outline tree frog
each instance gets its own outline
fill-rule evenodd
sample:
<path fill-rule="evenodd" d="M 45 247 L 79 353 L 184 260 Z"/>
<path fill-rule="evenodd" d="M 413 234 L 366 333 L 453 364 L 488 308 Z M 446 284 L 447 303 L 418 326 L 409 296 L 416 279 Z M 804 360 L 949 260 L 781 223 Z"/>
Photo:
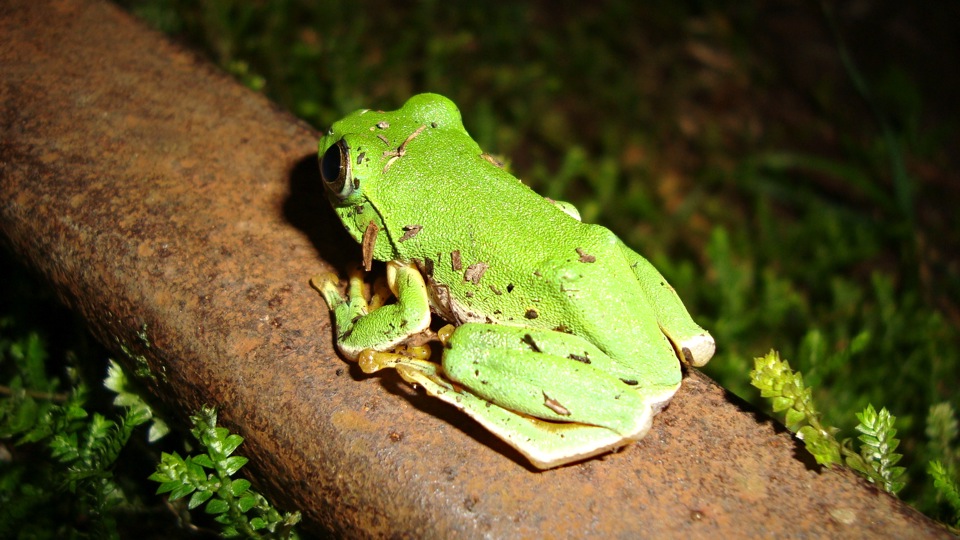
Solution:
<path fill-rule="evenodd" d="M 603 453 L 644 437 L 653 419 L 681 386 L 681 362 L 702 367 L 715 352 L 713 337 L 694 322 L 676 294 L 658 271 L 605 227 L 581 222 L 573 205 L 544 198 L 512 176 L 467 134 L 455 103 L 435 93 L 411 97 L 398 111 L 360 110 L 333 124 L 319 142 L 320 170 L 328 198 L 349 234 L 361 244 L 366 272 L 374 259 L 387 262 L 386 282 L 395 301 L 386 304 L 379 293 L 370 301 L 361 272 L 352 275 L 344 298 L 336 274 L 320 275 L 312 281 L 333 312 L 339 351 L 369 372 L 392 367 L 409 383 L 458 408 L 524 455 L 536 468 L 547 469 Z M 438 332 L 443 351 L 441 363 L 399 349 L 407 340 L 428 330 L 433 312 L 450 324 Z"/>

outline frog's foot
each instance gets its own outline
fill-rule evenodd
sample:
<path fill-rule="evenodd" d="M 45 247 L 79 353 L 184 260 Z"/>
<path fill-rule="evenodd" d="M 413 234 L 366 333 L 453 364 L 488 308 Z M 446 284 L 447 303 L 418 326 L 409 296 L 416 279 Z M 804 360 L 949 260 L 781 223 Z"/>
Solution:
<path fill-rule="evenodd" d="M 403 352 L 379 352 L 368 348 L 359 354 L 357 359 L 362 371 L 368 374 L 374 373 L 383 369 L 391 368 L 396 370 L 404 380 L 413 385 L 418 385 L 428 388 L 429 395 L 437 395 L 429 390 L 441 388 L 444 392 L 454 390 L 453 385 L 446 381 L 441 374 L 442 369 L 439 365 L 427 360 L 430 356 L 428 348 L 417 346 L 402 346 L 397 349 Z"/>
<path fill-rule="evenodd" d="M 340 280 L 336 274 L 331 272 L 325 272 L 315 276 L 310 279 L 310 285 L 321 294 L 331 311 L 341 304 L 346 303 L 339 289 Z"/>
<path fill-rule="evenodd" d="M 368 348 L 361 351 L 357 358 L 358 363 L 364 373 L 371 374 L 388 368 L 397 369 L 408 364 L 413 367 L 435 374 L 439 371 L 439 366 L 428 361 L 431 354 L 428 347 L 411 345 L 401 345 L 389 352 L 383 352 Z"/>
<path fill-rule="evenodd" d="M 371 296 L 370 291 L 364 280 L 363 270 L 357 269 L 350 272 L 346 299 L 340 291 L 340 279 L 335 273 L 325 272 L 311 278 L 310 285 L 321 294 L 331 310 L 335 311 L 343 305 L 350 305 L 355 316 L 363 315 L 383 304 L 384 300 L 378 297 L 379 291 L 377 291 Z M 372 308 L 368 301 L 371 297 L 375 303 Z"/>

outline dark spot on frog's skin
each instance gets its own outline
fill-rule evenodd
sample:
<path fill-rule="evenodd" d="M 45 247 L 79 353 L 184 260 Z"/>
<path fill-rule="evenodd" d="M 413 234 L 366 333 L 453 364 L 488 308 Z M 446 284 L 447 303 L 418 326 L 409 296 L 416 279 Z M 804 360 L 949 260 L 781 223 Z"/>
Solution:
<path fill-rule="evenodd" d="M 465 294 L 466 297 L 471 298 L 474 296 L 473 292 L 471 291 L 467 291 Z"/>
<path fill-rule="evenodd" d="M 425 258 L 424 263 L 422 266 L 424 274 L 429 278 L 433 278 L 434 268 L 434 261 L 429 258 Z"/>
<path fill-rule="evenodd" d="M 423 228 L 423 226 L 415 224 L 413 225 L 407 225 L 402 227 L 402 230 L 404 230 L 404 234 L 399 238 L 398 242 L 404 242 L 412 238 L 418 234 Z"/>
<path fill-rule="evenodd" d="M 577 355 L 572 353 L 568 355 L 568 358 L 586 364 L 591 364 L 591 361 L 587 355 Z"/>
<path fill-rule="evenodd" d="M 563 416 L 567 416 L 572 415 L 570 411 L 556 400 L 550 397 L 544 392 L 542 392 L 544 399 L 544 405 L 552 411 L 557 414 Z"/>
<path fill-rule="evenodd" d="M 496 295 L 502 295 L 503 293 L 493 285 L 489 285 L 490 290 Z"/>
<path fill-rule="evenodd" d="M 451 251 L 451 266 L 453 271 L 458 272 L 462 269 L 462 263 L 460 254 L 459 250 Z"/>
<path fill-rule="evenodd" d="M 542 276 L 539 270 L 533 272 L 534 276 L 538 277 L 542 277 Z"/>
<path fill-rule="evenodd" d="M 499 168 L 504 168 L 504 164 L 493 156 L 484 152 L 481 157 L 488 162 Z"/>
<path fill-rule="evenodd" d="M 365 152 L 362 151 L 358 153 L 356 163 L 357 165 L 361 165 L 365 156 Z"/>
<path fill-rule="evenodd" d="M 596 261 L 596 257 L 587 253 L 583 249 L 578 247 L 576 251 L 580 257 L 579 258 L 579 262 L 586 263 L 592 263 Z"/>
<path fill-rule="evenodd" d="M 523 339 L 522 337 L 521 342 L 527 345 L 535 352 L 543 352 L 535 342 L 530 334 L 524 334 Z"/>
<path fill-rule="evenodd" d="M 556 327 L 553 330 L 557 332 L 572 334 L 572 330 L 564 325 L 561 325 Z"/>
<path fill-rule="evenodd" d="M 625 384 L 631 386 L 635 386 L 639 384 L 637 380 L 629 379 L 619 379 Z"/>
<path fill-rule="evenodd" d="M 371 219 L 362 237 L 361 245 L 363 257 L 363 264 L 365 271 L 369 272 L 372 268 L 373 255 L 376 241 L 379 230 L 379 228 Z"/>
<path fill-rule="evenodd" d="M 431 122 L 430 126 L 432 127 L 430 128 L 436 128 L 438 126 L 437 122 Z"/>
<path fill-rule="evenodd" d="M 354 189 L 358 189 L 360 185 L 360 180 L 358 177 L 354 177 L 353 180 L 353 185 Z"/>
<path fill-rule="evenodd" d="M 389 122 L 385 121 L 381 121 L 376 124 L 377 129 L 388 129 L 390 126 Z"/>
<path fill-rule="evenodd" d="M 539 316 L 538 312 L 534 309 L 528 309 L 524 314 L 527 319 L 535 319 L 539 317 Z"/>
<path fill-rule="evenodd" d="M 464 280 L 473 283 L 471 284 L 477 285 L 486 271 L 490 266 L 486 263 L 481 261 L 468 266 L 464 273 Z"/>
<path fill-rule="evenodd" d="M 508 284 L 506 288 L 507 293 L 511 293 L 513 291 L 514 287 L 515 286 L 511 283 L 512 284 Z"/>

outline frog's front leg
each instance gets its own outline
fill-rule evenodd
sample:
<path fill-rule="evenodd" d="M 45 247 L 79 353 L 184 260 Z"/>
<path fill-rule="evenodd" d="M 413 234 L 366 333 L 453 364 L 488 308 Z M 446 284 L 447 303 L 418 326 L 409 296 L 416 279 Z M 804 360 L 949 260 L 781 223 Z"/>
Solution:
<path fill-rule="evenodd" d="M 315 278 L 310 282 L 323 296 L 334 315 L 337 334 L 337 344 L 342 353 L 351 360 L 355 360 L 364 349 L 382 351 L 391 349 L 410 336 L 423 331 L 429 327 L 431 317 L 426 285 L 418 269 L 412 266 L 392 261 L 387 266 L 387 282 L 396 299 L 395 303 L 377 306 L 370 310 L 363 291 L 363 275 L 359 273 L 351 275 L 346 298 L 341 295 L 336 275 L 328 274 Z"/>

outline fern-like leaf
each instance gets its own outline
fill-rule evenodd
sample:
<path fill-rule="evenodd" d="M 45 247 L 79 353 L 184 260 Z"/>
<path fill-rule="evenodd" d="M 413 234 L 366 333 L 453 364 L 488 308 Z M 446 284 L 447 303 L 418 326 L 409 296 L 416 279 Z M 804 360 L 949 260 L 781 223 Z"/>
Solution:
<path fill-rule="evenodd" d="M 895 438 L 896 430 L 894 426 L 895 418 L 884 407 L 878 412 L 869 404 L 862 412 L 856 415 L 860 423 L 855 427 L 861 434 L 859 438 L 861 442 L 860 455 L 869 468 L 868 477 L 887 491 L 894 494 L 904 487 L 905 483 L 901 479 L 906 469 L 895 466 L 903 456 L 894 452 L 899 444 L 899 440 Z"/>
<path fill-rule="evenodd" d="M 799 438 L 804 441 L 805 446 L 818 463 L 825 465 L 841 464 L 840 453 L 840 445 L 835 438 L 836 429 L 822 424 L 820 417 L 812 398 L 812 391 L 804 385 L 802 375 L 792 370 L 786 360 L 782 360 L 776 351 L 770 351 L 766 356 L 755 358 L 755 368 L 750 374 L 752 385 L 760 389 L 762 396 L 771 400 L 774 412 L 784 412 L 787 428 L 796 433 Z"/>
<path fill-rule="evenodd" d="M 934 485 L 939 497 L 942 497 L 950 507 L 952 512 L 952 519 L 954 527 L 960 527 L 960 488 L 948 469 L 939 461 L 930 461 L 927 471 L 934 480 Z"/>
<path fill-rule="evenodd" d="M 169 493 L 169 499 L 174 500 L 191 495 L 186 505 L 190 510 L 203 506 L 205 513 L 215 516 L 214 521 L 222 525 L 220 532 L 223 537 L 230 538 L 241 536 L 249 538 L 267 537 L 260 531 L 270 532 L 270 538 L 295 538 L 296 534 L 292 527 L 300 520 L 299 512 L 281 514 L 269 504 L 267 500 L 251 489 L 249 480 L 229 478 L 247 463 L 247 458 L 233 454 L 243 441 L 242 437 L 216 425 L 216 411 L 209 407 L 204 407 L 190 418 L 193 425 L 191 432 L 200 443 L 203 453 L 183 458 L 176 454 L 163 454 L 157 469 L 149 478 L 160 483 L 157 493 Z"/>

